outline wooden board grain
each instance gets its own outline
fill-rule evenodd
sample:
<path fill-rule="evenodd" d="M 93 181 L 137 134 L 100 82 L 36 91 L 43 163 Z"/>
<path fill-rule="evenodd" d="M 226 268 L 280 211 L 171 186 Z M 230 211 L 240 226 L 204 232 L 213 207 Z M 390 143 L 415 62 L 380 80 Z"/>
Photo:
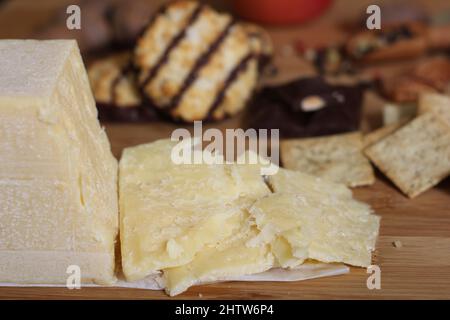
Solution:
<path fill-rule="evenodd" d="M 264 282 L 237 282 L 221 283 L 192 287 L 186 292 L 172 299 L 370 299 L 450 299 L 450 179 L 447 179 L 434 188 L 414 199 L 409 199 L 400 193 L 398 189 L 377 171 L 377 181 L 373 186 L 354 189 L 355 197 L 370 204 L 382 218 L 379 238 L 373 263 L 381 267 L 381 290 L 369 290 L 365 284 L 369 275 L 363 268 L 351 268 L 351 273 L 341 276 L 290 283 Z M 328 23 L 332 21 L 333 13 L 327 13 L 328 19 L 304 27 L 284 29 L 270 29 L 277 48 L 275 61 L 280 71 L 275 81 L 281 81 L 298 76 L 312 73 L 311 68 L 294 54 L 285 49 L 294 39 L 301 38 L 305 41 L 334 41 L 343 35 Z M 4 288 L 0 289 L 0 299 L 164 299 L 169 298 L 161 291 L 155 291 L 119 288 L 83 288 L 79 290 L 69 290 L 65 288 Z M 168 137 L 176 125 L 165 123 L 151 123 L 147 124 L 105 124 L 114 155 L 119 158 L 123 148 Z M 364 107 L 364 130 L 370 130 L 380 125 L 382 100 L 372 94 L 367 94 Z M 211 126 L 222 129 L 239 127 L 242 121 L 239 116 Z M 385 66 L 376 66 L 383 72 L 391 72 L 404 64 L 392 63 Z M 335 16 L 343 10 L 335 4 Z M 402 247 L 394 247 L 393 241 L 401 241 Z M 15 33 L 25 34 L 24 26 Z M 15 4 L 12 11 L 21 12 Z"/>

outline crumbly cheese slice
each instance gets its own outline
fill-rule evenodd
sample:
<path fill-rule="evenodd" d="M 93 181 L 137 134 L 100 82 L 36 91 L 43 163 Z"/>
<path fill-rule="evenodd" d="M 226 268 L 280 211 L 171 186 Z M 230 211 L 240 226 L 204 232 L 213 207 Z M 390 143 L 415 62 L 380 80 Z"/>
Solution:
<path fill-rule="evenodd" d="M 82 281 L 109 284 L 115 282 L 114 271 L 115 267 L 114 250 L 118 228 L 117 183 L 117 162 L 112 155 L 106 134 L 99 124 L 95 104 L 80 54 L 76 42 L 68 40 L 41 41 L 29 40 L 0 40 L 0 138 L 0 282 L 27 283 L 66 283 L 68 266 L 79 266 Z"/>
<path fill-rule="evenodd" d="M 125 276 L 130 280 L 137 280 L 162 269 L 177 267 L 190 262 L 198 252 L 208 245 L 214 244 L 236 232 L 235 227 L 231 222 L 239 212 L 238 208 L 251 205 L 257 198 L 270 192 L 259 173 L 251 168 L 244 168 L 231 165 L 175 164 L 170 156 L 178 143 L 167 140 L 161 140 L 153 143 L 125 149 L 120 164 L 119 182 L 120 194 L 122 265 Z"/>
<path fill-rule="evenodd" d="M 226 169 L 231 176 L 235 184 L 241 198 L 245 198 L 251 202 L 256 200 L 270 193 L 270 189 L 264 180 L 262 168 L 266 168 L 269 163 L 268 161 L 264 161 L 259 155 L 252 151 L 247 151 L 239 157 L 237 163 L 227 164 Z"/>
<path fill-rule="evenodd" d="M 317 239 L 308 240 L 311 232 L 298 233 L 298 218 L 294 209 L 286 214 L 271 211 L 268 217 L 261 217 L 256 209 L 264 200 L 281 194 L 273 194 L 262 178 L 260 164 L 190 165 L 174 164 L 170 156 L 176 144 L 168 140 L 161 141 L 126 149 L 121 159 L 119 179 L 120 192 L 122 261 L 124 273 L 128 280 L 137 280 L 163 269 L 166 291 L 171 295 L 180 294 L 192 285 L 231 279 L 263 272 L 273 267 L 296 268 L 307 259 L 317 259 L 320 252 L 316 247 Z M 366 205 L 352 200 L 350 190 L 343 185 L 331 183 L 302 173 L 279 169 L 278 173 L 268 178 L 272 192 L 284 191 L 288 197 L 297 197 L 299 193 L 310 201 L 311 210 L 331 211 L 333 216 L 342 211 L 351 216 L 355 213 L 370 216 L 371 209 Z M 361 265 L 365 262 L 356 262 L 355 254 L 348 259 L 345 245 L 336 249 L 334 258 L 322 258 L 321 261 L 340 261 Z M 345 238 L 354 246 L 364 246 L 362 235 L 361 239 Z M 335 247 L 329 238 L 325 240 L 329 242 L 329 252 Z M 279 233 L 275 227 L 279 223 L 284 226 Z M 318 225 L 308 223 L 309 229 L 314 230 Z M 273 205 L 277 206 L 277 197 L 273 197 Z M 339 228 L 329 230 L 338 232 Z M 308 247 L 313 249 L 309 255 Z"/>
<path fill-rule="evenodd" d="M 164 275 L 166 287 L 166 291 L 172 296 L 179 294 L 191 286 L 198 284 L 214 282 L 251 274 L 260 273 L 272 268 L 274 260 L 267 244 L 263 244 L 251 247 L 247 245 L 247 242 L 258 234 L 258 230 L 250 223 L 249 217 L 247 212 L 242 211 L 239 215 L 234 216 L 233 222 L 238 229 L 232 235 L 216 244 L 208 246 L 196 254 L 194 259 L 190 263 L 177 267 L 164 270 Z"/>
<path fill-rule="evenodd" d="M 234 209 L 223 206 L 207 207 L 201 207 L 185 209 L 153 204 L 144 198 L 135 197 L 131 189 L 120 194 L 126 199 L 121 200 L 121 208 L 123 216 L 121 222 L 122 267 L 125 275 L 128 280 L 132 281 L 141 279 L 164 268 L 173 267 L 185 264 L 191 261 L 196 253 L 202 250 L 206 244 L 216 243 L 236 231 L 234 225 L 230 222 L 236 213 Z M 136 190 L 137 195 L 144 190 Z"/>
<path fill-rule="evenodd" d="M 295 258 L 301 263 L 308 258 L 324 262 L 341 262 L 352 265 L 365 267 L 371 264 L 371 253 L 374 249 L 379 227 L 379 217 L 372 214 L 369 206 L 356 200 L 335 198 L 324 200 L 291 193 L 275 193 L 256 202 L 249 211 L 255 219 L 257 227 L 262 232 L 248 243 L 252 245 L 259 245 L 263 243 L 269 243 L 279 264 L 283 267 L 291 267 L 296 265 Z"/>
<path fill-rule="evenodd" d="M 268 182 L 273 191 L 273 192 L 292 193 L 300 194 L 306 197 L 321 199 L 334 198 L 342 198 L 349 199 L 353 196 L 351 190 L 342 184 L 327 181 L 315 176 L 296 171 L 280 168 L 276 174 L 267 177 Z"/>
<path fill-rule="evenodd" d="M 217 164 L 208 165 L 204 164 L 178 164 L 172 160 L 172 154 L 179 142 L 163 139 L 152 143 L 126 148 L 123 152 L 119 170 L 121 191 L 131 188 L 153 189 L 151 193 L 144 193 L 145 198 L 153 204 L 158 203 L 166 204 L 177 208 L 200 205 L 214 205 L 227 203 L 239 197 L 239 190 L 229 173 L 223 165 Z"/>

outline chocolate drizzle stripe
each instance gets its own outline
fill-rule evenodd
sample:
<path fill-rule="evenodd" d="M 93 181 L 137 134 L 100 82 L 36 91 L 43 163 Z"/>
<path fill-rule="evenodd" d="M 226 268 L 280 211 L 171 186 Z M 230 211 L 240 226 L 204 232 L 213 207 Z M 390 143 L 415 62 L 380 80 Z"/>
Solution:
<path fill-rule="evenodd" d="M 198 5 L 193 11 L 186 24 L 178 34 L 173 38 L 164 51 L 154 66 L 150 69 L 149 73 L 143 82 L 141 87 L 144 87 L 153 80 L 156 76 L 161 67 L 168 61 L 170 54 L 177 46 L 181 41 L 181 40 L 185 38 L 188 28 L 195 23 L 205 5 Z"/>
<path fill-rule="evenodd" d="M 163 5 L 150 17 L 150 18 L 146 24 L 141 30 L 138 36 L 137 37 L 137 41 L 135 42 L 139 42 L 144 36 L 147 30 L 151 28 L 154 24 L 158 16 L 165 14 L 169 6 L 169 4 L 167 3 Z"/>
<path fill-rule="evenodd" d="M 114 80 L 112 81 L 110 90 L 111 99 L 111 103 L 112 105 L 116 105 L 117 103 L 117 95 L 116 91 L 117 87 L 124 76 L 124 74 L 121 69 L 121 71 L 120 72 Z"/>
<path fill-rule="evenodd" d="M 254 53 L 249 53 L 243 57 L 240 61 L 231 71 L 225 80 L 223 87 L 217 95 L 211 106 L 209 110 L 209 114 L 208 118 L 212 116 L 215 110 L 220 106 L 224 99 L 225 95 L 229 88 L 239 76 L 241 72 L 245 71 L 248 65 L 252 58 L 254 58 Z"/>
<path fill-rule="evenodd" d="M 111 100 L 111 104 L 116 106 L 117 102 L 117 87 L 122 80 L 126 78 L 127 74 L 128 74 L 133 71 L 133 65 L 131 61 L 130 61 L 122 67 L 117 75 L 114 79 L 111 84 L 110 90 Z"/>
<path fill-rule="evenodd" d="M 133 46 L 135 48 L 137 47 L 139 43 L 145 35 L 146 31 L 153 27 L 154 23 L 155 24 L 156 20 L 160 15 L 164 15 L 167 11 L 169 6 L 170 1 L 169 3 L 162 4 L 159 8 L 155 13 L 153 13 L 148 21 L 145 25 L 140 31 L 137 37 Z M 135 58 L 135 53 L 133 52 L 132 64 L 134 69 L 137 71 L 141 68 L 137 66 Z"/>
<path fill-rule="evenodd" d="M 209 61 L 211 57 L 217 50 L 229 34 L 231 29 L 236 22 L 233 18 L 230 21 L 223 30 L 217 37 L 213 42 L 208 50 L 200 56 L 189 73 L 180 89 L 177 94 L 173 97 L 171 101 L 164 109 L 170 110 L 175 108 L 179 103 L 185 93 L 196 79 L 200 71 Z"/>

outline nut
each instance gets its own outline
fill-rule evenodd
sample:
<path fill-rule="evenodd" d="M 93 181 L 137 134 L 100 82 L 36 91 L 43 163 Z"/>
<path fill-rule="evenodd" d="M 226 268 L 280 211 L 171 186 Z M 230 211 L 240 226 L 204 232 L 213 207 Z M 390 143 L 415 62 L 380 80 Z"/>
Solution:
<path fill-rule="evenodd" d="M 310 112 L 319 110 L 325 107 L 326 105 L 325 101 L 321 97 L 316 95 L 312 95 L 312 96 L 305 97 L 301 102 L 301 109 L 306 112 Z"/>

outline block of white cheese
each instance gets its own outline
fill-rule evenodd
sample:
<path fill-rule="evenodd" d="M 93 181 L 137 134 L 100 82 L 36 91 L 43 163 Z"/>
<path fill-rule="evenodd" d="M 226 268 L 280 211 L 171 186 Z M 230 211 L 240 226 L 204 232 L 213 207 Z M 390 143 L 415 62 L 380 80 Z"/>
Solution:
<path fill-rule="evenodd" d="M 0 282 L 25 283 L 65 283 L 70 273 L 79 268 L 82 281 L 87 283 L 112 284 L 115 280 L 114 271 L 115 267 L 114 250 L 118 230 L 117 163 L 111 152 L 107 136 L 99 124 L 95 104 L 76 41 L 66 40 L 40 41 L 30 40 L 0 40 L 0 268 Z"/>
<path fill-rule="evenodd" d="M 152 143 L 125 149 L 120 162 L 119 177 L 121 229 L 122 263 L 124 274 L 128 280 L 138 280 L 161 270 L 178 267 L 190 263 L 195 255 L 229 237 L 237 232 L 241 226 L 236 220 L 242 214 L 242 209 L 252 204 L 258 198 L 271 192 L 254 166 L 246 168 L 233 164 L 176 164 L 170 156 L 177 143 L 169 140 L 160 140 Z"/>
<path fill-rule="evenodd" d="M 379 217 L 371 213 L 370 206 L 352 199 L 332 198 L 325 196 L 321 199 L 300 192 L 296 193 L 276 193 L 258 200 L 250 209 L 251 214 L 255 218 L 257 227 L 262 232 L 249 242 L 256 245 L 263 243 L 269 243 L 280 267 L 294 267 L 307 259 L 311 259 L 323 262 L 341 262 L 355 266 L 368 267 L 371 263 L 371 254 L 375 247 L 379 226 Z"/>

